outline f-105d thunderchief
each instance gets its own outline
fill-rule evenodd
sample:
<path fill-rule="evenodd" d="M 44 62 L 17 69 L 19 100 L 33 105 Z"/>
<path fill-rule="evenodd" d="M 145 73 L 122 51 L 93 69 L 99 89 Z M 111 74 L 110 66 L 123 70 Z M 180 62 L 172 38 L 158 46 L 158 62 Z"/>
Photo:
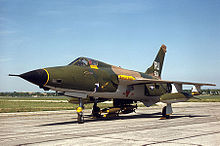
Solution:
<path fill-rule="evenodd" d="M 199 95 L 201 91 L 201 86 L 215 86 L 214 84 L 198 83 L 174 81 L 162 80 L 161 75 L 165 55 L 167 50 L 165 45 L 162 45 L 151 67 L 148 68 L 145 73 L 125 69 L 96 60 L 84 57 L 78 58 L 66 66 L 52 67 L 34 70 L 29 72 L 18 75 L 14 75 L 10 74 L 9 76 L 18 76 L 32 83 L 37 85 L 45 90 L 54 90 L 61 94 L 72 97 L 70 101 L 72 103 L 80 104 L 77 109 L 78 117 L 78 123 L 83 123 L 84 119 L 83 114 L 84 104 L 89 103 L 94 103 L 92 114 L 95 117 L 107 117 L 116 116 L 121 113 L 129 113 L 134 112 L 137 107 L 137 101 L 141 101 L 144 105 L 148 107 L 158 102 L 166 103 L 166 106 L 162 110 L 162 117 L 167 118 L 172 114 L 172 109 L 171 104 L 173 103 L 186 101 L 196 95 Z M 97 105 L 97 103 L 106 101 L 113 99 L 113 106 L 102 110 Z M 192 93 L 184 93 L 182 86 L 183 84 L 192 85 L 193 87 Z"/>

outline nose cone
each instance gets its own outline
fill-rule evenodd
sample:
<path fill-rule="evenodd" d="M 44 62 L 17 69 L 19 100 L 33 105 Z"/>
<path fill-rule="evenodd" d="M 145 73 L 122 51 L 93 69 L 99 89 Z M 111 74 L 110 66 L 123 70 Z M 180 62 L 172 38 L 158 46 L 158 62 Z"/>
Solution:
<path fill-rule="evenodd" d="M 43 69 L 37 69 L 39 70 L 35 70 L 25 73 L 24 73 L 18 76 L 34 84 L 38 85 L 42 87 L 46 85 L 49 79 L 49 76 L 47 72 Z"/>

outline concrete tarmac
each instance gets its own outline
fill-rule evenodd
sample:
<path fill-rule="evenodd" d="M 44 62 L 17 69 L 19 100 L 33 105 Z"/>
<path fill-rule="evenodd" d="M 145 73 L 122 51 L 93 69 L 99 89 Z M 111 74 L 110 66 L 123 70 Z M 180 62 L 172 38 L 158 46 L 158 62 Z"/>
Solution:
<path fill-rule="evenodd" d="M 162 106 L 154 106 L 149 108 L 145 107 L 138 108 L 137 112 L 132 114 L 122 115 L 119 117 L 111 119 L 95 120 L 89 117 L 91 110 L 85 110 L 85 124 L 78 124 L 76 121 L 76 110 L 68 111 L 51 111 L 20 113 L 0 113 L 0 145 L 103 145 L 113 145 L 111 146 L 120 145 L 165 145 L 174 146 L 178 145 L 191 146 L 202 146 L 200 145 L 216 146 L 220 146 L 220 102 L 204 103 L 197 103 L 187 102 L 183 103 L 173 104 L 173 109 L 174 113 L 171 119 L 165 120 L 159 120 Z"/>

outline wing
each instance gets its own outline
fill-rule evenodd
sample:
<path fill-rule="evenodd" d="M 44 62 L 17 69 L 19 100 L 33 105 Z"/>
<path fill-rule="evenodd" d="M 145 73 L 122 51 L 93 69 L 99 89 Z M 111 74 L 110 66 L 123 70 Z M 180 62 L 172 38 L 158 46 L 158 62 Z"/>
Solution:
<path fill-rule="evenodd" d="M 135 78 L 131 76 L 121 77 L 119 75 L 120 83 L 121 84 L 127 86 L 143 85 L 146 84 L 167 84 L 167 83 L 172 85 L 172 93 L 175 93 L 182 92 L 183 88 L 182 87 L 183 84 L 188 85 L 193 85 L 192 94 L 195 95 L 199 95 L 201 92 L 201 86 L 216 86 L 215 84 L 203 83 L 186 82 L 178 81 L 161 80 L 155 79 L 139 78 Z"/>
<path fill-rule="evenodd" d="M 148 84 L 152 84 L 157 83 L 161 84 L 165 83 L 164 84 L 168 83 L 173 84 L 177 84 L 181 85 L 183 84 L 188 85 L 203 86 L 216 86 L 215 84 L 203 83 L 186 82 L 178 81 L 161 80 L 153 79 L 139 78 L 135 78 L 131 80 L 121 80 L 121 83 L 127 85 L 135 85 Z"/>

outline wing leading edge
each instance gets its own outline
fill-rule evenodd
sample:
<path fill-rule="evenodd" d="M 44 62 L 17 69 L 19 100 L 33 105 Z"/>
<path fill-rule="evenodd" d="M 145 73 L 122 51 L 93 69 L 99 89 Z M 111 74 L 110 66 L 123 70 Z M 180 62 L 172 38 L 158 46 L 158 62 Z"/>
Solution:
<path fill-rule="evenodd" d="M 131 80 L 124 80 L 122 81 L 121 79 L 122 83 L 122 84 L 129 85 L 135 85 L 148 84 L 152 84 L 156 83 L 154 84 L 158 83 L 160 84 L 164 83 L 167 84 L 165 83 L 175 84 L 184 85 L 182 84 L 188 85 L 203 86 L 216 86 L 215 84 L 205 83 L 201 83 L 187 82 L 177 81 L 161 80 L 154 79 L 138 78 L 136 77 L 135 79 Z"/>

